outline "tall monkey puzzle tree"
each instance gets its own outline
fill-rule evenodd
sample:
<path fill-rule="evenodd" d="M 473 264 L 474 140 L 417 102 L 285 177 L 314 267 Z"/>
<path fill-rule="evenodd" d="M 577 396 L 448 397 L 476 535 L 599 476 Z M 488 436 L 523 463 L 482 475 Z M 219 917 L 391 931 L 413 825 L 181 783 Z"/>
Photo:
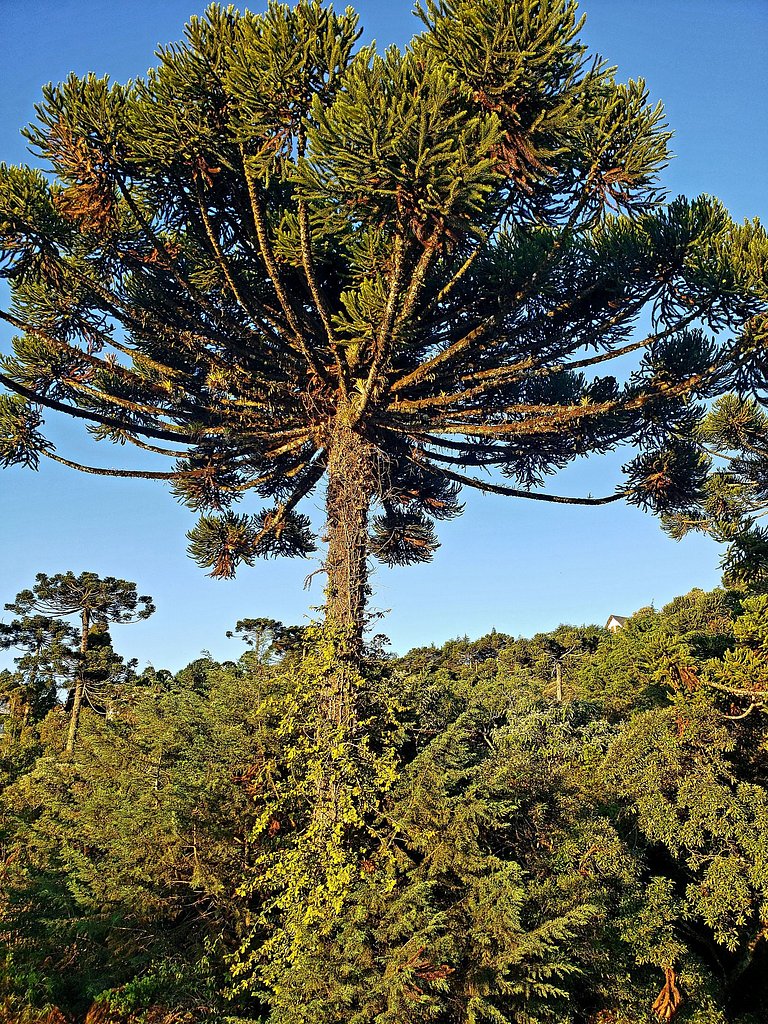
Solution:
<path fill-rule="evenodd" d="M 77 576 L 72 572 L 50 576 L 38 572 L 33 588 L 18 593 L 14 602 L 5 605 L 5 609 L 23 617 L 0 629 L 0 650 L 9 641 L 23 635 L 39 622 L 46 626 L 56 644 L 52 650 L 60 662 L 62 655 L 56 651 L 66 637 L 79 639 L 79 651 L 71 692 L 72 702 L 66 747 L 69 754 L 74 750 L 83 700 L 88 698 L 89 662 L 89 643 L 94 629 L 112 623 L 127 623 L 148 618 L 156 610 L 149 596 L 138 596 L 134 583 L 109 577 L 102 578 L 91 572 L 84 572 Z M 66 618 L 75 615 L 80 619 L 79 638 L 72 627 L 57 632 L 54 628 L 56 618 Z"/>
<path fill-rule="evenodd" d="M 2 318 L 20 333 L 1 369 L 0 460 L 34 467 L 45 457 L 91 473 L 159 478 L 202 517 L 190 534 L 190 554 L 218 577 L 259 556 L 306 555 L 314 546 L 309 524 L 298 504 L 325 480 L 327 621 L 340 662 L 359 659 L 365 618 L 368 556 L 396 565 L 429 559 L 436 543 L 432 522 L 459 514 L 462 487 L 538 500 L 598 504 L 622 497 L 670 513 L 700 484 L 704 470 L 684 437 L 700 400 L 755 373 L 764 334 L 766 236 L 758 224 L 735 226 L 715 199 L 663 201 L 656 178 L 669 156 L 662 109 L 649 104 L 643 82 L 616 83 L 612 69 L 586 53 L 573 0 L 428 0 L 416 10 L 426 28 L 405 50 L 358 47 L 357 16 L 308 0 L 292 8 L 272 2 L 263 16 L 215 6 L 188 24 L 184 42 L 160 50 L 158 67 L 122 86 L 91 76 L 47 87 L 27 136 L 49 171 L 4 166 L 0 174 L 0 251 L 14 299 Z M 79 417 L 97 440 L 136 446 L 172 466 L 144 471 L 87 467 L 59 455 L 40 429 L 47 411 Z M 603 497 L 565 498 L 535 491 L 547 476 L 576 458 L 627 443 L 638 445 L 626 489 Z M 343 686 L 326 704 L 327 717 L 338 726 L 355 720 L 355 697 Z M 638 357 L 624 384 L 602 372 L 606 362 L 634 352 Z M 232 510 L 249 492 L 265 504 L 253 514 Z M 639 314 L 651 307 L 653 327 L 635 337 Z"/>

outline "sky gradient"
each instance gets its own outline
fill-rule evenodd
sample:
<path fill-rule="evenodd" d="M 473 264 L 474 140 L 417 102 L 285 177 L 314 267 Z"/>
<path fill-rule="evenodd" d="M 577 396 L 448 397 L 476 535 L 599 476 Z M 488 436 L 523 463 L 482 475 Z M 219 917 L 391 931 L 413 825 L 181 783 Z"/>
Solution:
<path fill-rule="evenodd" d="M 492 628 L 524 636 L 566 623 L 604 622 L 610 613 L 629 614 L 647 603 L 659 605 L 695 586 L 717 586 L 719 549 L 704 537 L 690 537 L 677 544 L 664 536 L 653 518 L 629 507 L 565 508 L 491 496 L 467 495 L 464 517 L 438 526 L 442 545 L 431 565 L 375 570 L 373 608 L 383 614 L 375 629 L 389 635 L 396 651 L 461 635 L 478 636 Z M 236 581 L 212 581 L 186 556 L 186 534 L 195 517 L 155 482 L 89 478 L 49 463 L 37 473 L 16 468 L 0 472 L 0 529 L 3 536 L 0 605 L 33 582 L 36 572 L 90 571 L 130 579 L 155 599 L 158 611 L 149 621 L 113 631 L 116 649 L 145 663 L 177 669 L 206 649 L 218 658 L 237 657 L 242 647 L 224 636 L 238 618 L 266 615 L 291 623 L 304 623 L 323 599 L 319 559 L 265 562 L 242 568 Z M 735 219 L 757 216 L 768 222 L 765 173 L 768 162 L 766 99 L 768 95 L 768 2 L 756 0 L 584 0 L 586 44 L 618 67 L 619 78 L 645 77 L 653 100 L 664 101 L 676 156 L 661 179 L 671 195 L 710 193 L 721 198 Z M 121 81 L 147 71 L 157 45 L 180 38 L 185 20 L 205 6 L 171 0 L 158 4 L 134 0 L 0 0 L 3 28 L 0 45 L 4 84 L 0 94 L 0 160 L 13 164 L 29 159 L 18 129 L 31 119 L 42 83 L 92 71 Z M 419 27 L 406 0 L 356 3 L 367 40 L 403 45 Z M 566 470 L 551 487 L 561 494 L 610 494 L 629 455 L 626 449 Z M 61 454 L 103 465 L 116 464 L 114 449 L 89 444 L 76 424 L 60 421 L 51 431 Z M 308 500 L 306 512 L 321 522 L 321 495 Z M 11 332 L 0 327 L 0 348 L 6 348 Z M 132 454 L 120 452 L 120 465 L 132 465 Z"/>

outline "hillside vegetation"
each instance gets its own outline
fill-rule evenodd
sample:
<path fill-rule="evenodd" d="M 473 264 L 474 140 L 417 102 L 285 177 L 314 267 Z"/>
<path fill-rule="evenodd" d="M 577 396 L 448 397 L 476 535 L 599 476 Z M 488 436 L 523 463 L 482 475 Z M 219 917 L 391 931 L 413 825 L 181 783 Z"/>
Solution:
<path fill-rule="evenodd" d="M 719 591 L 693 591 L 660 610 L 641 609 L 615 634 L 596 627 L 565 627 L 525 640 L 497 632 L 387 657 L 384 637 L 370 645 L 364 671 L 369 773 L 354 796 L 367 811 L 353 851 L 331 871 L 302 842 L 313 833 L 313 737 L 306 728 L 307 679 L 323 671 L 322 635 L 262 618 L 237 624 L 248 649 L 237 662 L 197 659 L 179 673 L 137 669 L 114 654 L 106 627 L 93 627 L 79 662 L 66 659 L 66 636 L 41 634 L 0 678 L 6 714 L 0 745 L 0 1017 L 11 1024 L 251 1024 L 478 1022 L 626 1024 L 671 1020 L 701 1024 L 761 1024 L 768 1010 L 768 721 L 763 703 L 768 662 L 768 596 L 739 599 Z M 76 747 L 67 752 L 73 679 L 87 678 Z M 5 628 L 5 643 L 21 641 L 16 620 Z"/>

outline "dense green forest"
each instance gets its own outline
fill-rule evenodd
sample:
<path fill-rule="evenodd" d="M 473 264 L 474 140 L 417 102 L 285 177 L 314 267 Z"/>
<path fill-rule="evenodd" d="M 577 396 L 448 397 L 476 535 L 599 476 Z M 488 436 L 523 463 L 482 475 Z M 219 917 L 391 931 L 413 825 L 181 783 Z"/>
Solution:
<path fill-rule="evenodd" d="M 124 661 L 112 648 L 106 616 L 123 621 L 147 611 L 129 583 L 70 576 L 44 578 L 10 605 L 1 643 L 16 647 L 16 669 L 0 674 L 4 714 L 0 751 L 0 1016 L 10 1024 L 179 1024 L 183 1022 L 481 1022 L 626 1024 L 670 1019 L 707 1024 L 764 1022 L 768 1008 L 768 725 L 763 704 L 768 666 L 768 597 L 693 590 L 661 609 L 643 608 L 614 633 L 598 627 L 565 627 L 524 640 L 499 632 L 388 656 L 383 636 L 370 643 L 362 674 L 371 770 L 355 800 L 367 810 L 360 830 L 332 871 L 304 842 L 315 826 L 310 675 L 323 670 L 323 633 L 263 619 L 242 620 L 233 634 L 247 646 L 236 662 L 198 658 L 177 674 Z M 84 641 L 81 610 L 50 602 L 50 593 L 82 580 L 101 583 Z M 67 750 L 78 683 L 84 693 L 75 748 Z M 43 590 L 49 596 L 48 615 L 31 606 Z"/>

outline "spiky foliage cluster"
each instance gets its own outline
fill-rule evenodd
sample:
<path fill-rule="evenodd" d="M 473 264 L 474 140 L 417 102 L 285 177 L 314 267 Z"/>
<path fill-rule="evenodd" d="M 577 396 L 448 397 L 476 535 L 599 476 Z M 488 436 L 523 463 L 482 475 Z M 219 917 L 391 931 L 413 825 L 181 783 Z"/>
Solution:
<path fill-rule="evenodd" d="M 148 618 L 155 610 L 150 596 L 138 596 L 135 583 L 110 577 L 101 578 L 94 572 L 84 572 L 78 575 L 71 572 L 49 576 L 44 573 L 37 573 L 34 588 L 19 592 L 14 602 L 5 604 L 6 610 L 25 615 L 33 611 L 50 616 L 87 615 L 88 623 L 126 623 Z"/>
<path fill-rule="evenodd" d="M 215 575 L 228 576 L 260 554 L 306 554 L 310 547 L 306 521 L 295 510 L 325 475 L 339 423 L 363 436 L 372 454 L 371 497 L 382 506 L 373 526 L 372 553 L 397 565 L 427 558 L 435 546 L 431 521 L 458 514 L 460 487 L 565 501 L 530 490 L 576 457 L 632 441 L 645 450 L 629 470 L 629 493 L 644 506 L 674 511 L 698 470 L 673 438 L 690 425 L 690 403 L 724 387 L 735 373 L 748 376 L 760 347 L 738 333 L 764 306 L 765 235 L 756 223 L 737 228 L 713 198 L 662 203 L 656 175 L 667 159 L 668 133 L 642 82 L 617 83 L 610 68 L 586 54 L 574 0 L 430 0 L 417 10 L 425 29 L 405 50 L 358 47 L 357 17 L 309 0 L 292 7 L 272 2 L 261 16 L 213 6 L 188 24 L 183 42 L 163 49 L 148 76 L 121 86 L 91 75 L 47 88 L 26 136 L 50 172 L 4 166 L 0 172 L 0 265 L 14 296 L 3 320 L 18 332 L 13 354 L 2 362 L 0 381 L 14 396 L 0 406 L 0 460 L 35 466 L 41 456 L 75 465 L 54 450 L 39 428 L 48 410 L 78 416 L 98 438 L 172 460 L 169 470 L 76 469 L 167 480 L 181 500 L 204 515 L 192 537 L 191 554 Z M 633 352 L 646 354 L 624 383 L 602 372 L 605 361 Z M 250 492 L 266 502 L 262 513 L 237 515 L 229 507 Z M 652 331 L 633 336 L 641 309 L 653 308 Z M 475 473 L 481 469 L 510 478 L 505 484 Z"/>
<path fill-rule="evenodd" d="M 698 424 L 694 436 L 696 447 L 690 458 L 698 458 L 698 472 L 702 485 L 697 496 L 692 493 L 679 510 L 663 519 L 664 527 L 676 540 L 692 530 L 706 532 L 726 546 L 722 561 L 725 585 L 745 593 L 765 593 L 768 588 L 768 531 L 759 523 L 768 510 L 768 420 L 761 400 L 737 394 L 730 394 L 719 399 Z"/>

